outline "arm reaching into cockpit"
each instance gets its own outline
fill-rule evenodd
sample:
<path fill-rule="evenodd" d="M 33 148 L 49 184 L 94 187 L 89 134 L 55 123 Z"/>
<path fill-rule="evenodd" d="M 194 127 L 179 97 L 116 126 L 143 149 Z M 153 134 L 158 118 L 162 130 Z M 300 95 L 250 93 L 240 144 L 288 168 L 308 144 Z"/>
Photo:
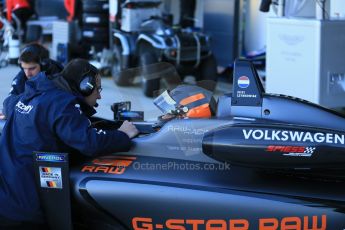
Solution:
<path fill-rule="evenodd" d="M 127 134 L 130 137 L 128 138 L 132 138 L 138 135 L 139 133 L 139 132 L 135 125 L 133 125 L 133 123 L 126 120 L 127 121 L 124 121 L 120 128 L 118 130 L 123 132 Z"/>

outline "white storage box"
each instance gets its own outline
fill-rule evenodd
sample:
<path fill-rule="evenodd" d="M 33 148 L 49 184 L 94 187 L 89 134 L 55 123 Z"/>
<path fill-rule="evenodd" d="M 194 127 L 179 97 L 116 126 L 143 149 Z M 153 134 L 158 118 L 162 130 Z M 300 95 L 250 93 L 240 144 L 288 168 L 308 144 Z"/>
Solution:
<path fill-rule="evenodd" d="M 128 32 L 132 32 L 139 31 L 140 26 L 143 21 L 150 18 L 152 16 L 160 16 L 161 12 L 160 8 L 156 7 L 154 8 L 124 8 L 122 11 L 121 30 Z"/>
<path fill-rule="evenodd" d="M 78 26 L 76 21 L 70 22 L 65 21 L 61 20 L 58 20 L 53 22 L 52 29 L 52 58 L 55 59 L 57 58 L 57 48 L 58 44 L 66 44 L 75 42 L 79 39 L 78 35 L 79 31 L 77 30 Z"/>
<path fill-rule="evenodd" d="M 301 98 L 330 108 L 341 107 L 345 107 L 345 21 L 335 20 L 323 20 L 307 19 L 269 18 L 267 26 L 267 52 L 266 75 L 266 90 L 270 93 L 277 93 L 289 95 Z"/>

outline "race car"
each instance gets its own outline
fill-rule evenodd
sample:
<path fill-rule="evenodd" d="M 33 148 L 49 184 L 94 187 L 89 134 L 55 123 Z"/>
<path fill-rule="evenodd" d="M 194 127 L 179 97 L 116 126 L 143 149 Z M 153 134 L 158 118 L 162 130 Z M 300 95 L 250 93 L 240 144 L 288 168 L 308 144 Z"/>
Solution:
<path fill-rule="evenodd" d="M 343 116 L 327 109 L 303 100 L 287 96 L 266 94 L 260 79 L 251 63 L 245 60 L 235 61 L 233 92 L 219 97 L 214 115 L 210 118 L 199 118 L 177 117 L 161 124 L 157 127 L 157 122 L 136 122 L 137 128 L 143 131 L 138 137 L 133 139 L 134 144 L 129 152 L 103 156 L 85 160 L 77 164 L 69 165 L 68 153 L 35 152 L 34 156 L 36 176 L 42 201 L 51 229 L 129 229 L 142 230 L 165 229 L 258 229 L 262 230 L 283 229 L 345 229 L 344 165 L 345 121 Z M 165 95 L 159 99 L 182 113 L 187 113 L 191 108 L 180 108 L 181 103 Z M 117 124 L 109 121 L 109 127 Z"/>

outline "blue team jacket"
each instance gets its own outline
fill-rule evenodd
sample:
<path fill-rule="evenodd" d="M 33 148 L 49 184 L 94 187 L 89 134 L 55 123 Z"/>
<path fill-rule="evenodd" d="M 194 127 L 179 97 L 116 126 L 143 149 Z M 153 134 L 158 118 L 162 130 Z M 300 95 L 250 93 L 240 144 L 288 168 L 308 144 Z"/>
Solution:
<path fill-rule="evenodd" d="M 13 113 L 8 117 L 0 139 L 0 216 L 17 221 L 24 221 L 43 222 L 43 218 L 35 185 L 33 167 L 33 152 L 36 151 L 66 152 L 72 149 L 77 150 L 84 155 L 91 156 L 121 151 L 128 151 L 130 147 L 130 139 L 125 133 L 115 130 L 109 131 L 97 130 L 91 127 L 88 118 L 81 109 L 80 102 L 77 96 L 63 90 L 59 89 L 41 71 L 41 73 L 27 81 L 25 87 L 25 91 L 20 97 L 16 105 Z"/>
<path fill-rule="evenodd" d="M 16 104 L 19 97 L 24 91 L 27 78 L 24 71 L 22 69 L 15 77 L 12 82 L 10 91 L 8 97 L 4 100 L 3 105 L 3 109 L 2 113 L 6 116 L 9 116 L 13 109 Z M 62 64 L 51 59 L 45 59 L 41 62 L 44 62 L 44 64 L 41 64 L 41 69 L 43 73 L 44 71 L 46 75 L 53 75 L 59 73 L 63 70 L 63 68 Z"/>

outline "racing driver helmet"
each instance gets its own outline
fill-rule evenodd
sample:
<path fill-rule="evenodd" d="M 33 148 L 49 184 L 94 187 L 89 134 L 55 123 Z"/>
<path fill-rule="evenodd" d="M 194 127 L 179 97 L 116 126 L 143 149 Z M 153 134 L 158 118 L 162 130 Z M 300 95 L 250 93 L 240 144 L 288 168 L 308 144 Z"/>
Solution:
<path fill-rule="evenodd" d="M 174 116 L 172 117 L 195 118 L 209 118 L 216 113 L 215 112 L 216 103 L 212 92 L 201 87 L 194 85 L 180 85 L 170 91 L 166 90 L 160 95 L 154 99 L 154 104 L 165 114 L 169 114 Z"/>

